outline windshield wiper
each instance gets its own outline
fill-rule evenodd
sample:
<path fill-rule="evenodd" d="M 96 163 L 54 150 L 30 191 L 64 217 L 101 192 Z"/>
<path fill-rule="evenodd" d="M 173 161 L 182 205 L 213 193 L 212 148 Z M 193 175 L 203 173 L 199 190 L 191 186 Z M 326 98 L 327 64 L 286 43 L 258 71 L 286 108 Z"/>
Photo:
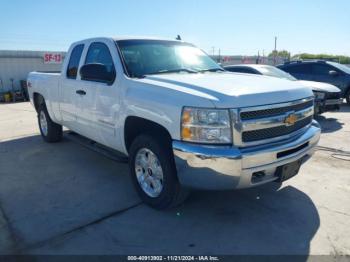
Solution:
<path fill-rule="evenodd" d="M 207 72 L 224 72 L 225 70 L 221 68 L 210 68 L 212 69 L 207 69 L 199 70 L 198 72 L 202 73 Z"/>
<path fill-rule="evenodd" d="M 192 69 L 184 68 L 180 68 L 178 69 L 162 70 L 150 73 L 144 74 L 147 75 L 159 74 L 174 73 L 184 72 L 191 73 L 198 73 L 198 71 Z"/>

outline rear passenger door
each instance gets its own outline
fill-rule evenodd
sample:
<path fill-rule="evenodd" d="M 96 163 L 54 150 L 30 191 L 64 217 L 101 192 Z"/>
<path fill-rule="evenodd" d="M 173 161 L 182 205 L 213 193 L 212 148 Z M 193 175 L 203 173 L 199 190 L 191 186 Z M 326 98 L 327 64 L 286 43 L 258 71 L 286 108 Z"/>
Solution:
<path fill-rule="evenodd" d="M 311 64 L 307 63 L 302 63 L 298 64 L 290 65 L 289 66 L 282 68 L 281 69 L 290 74 L 296 78 L 300 80 L 309 80 L 309 81 L 313 79 L 312 72 Z"/>

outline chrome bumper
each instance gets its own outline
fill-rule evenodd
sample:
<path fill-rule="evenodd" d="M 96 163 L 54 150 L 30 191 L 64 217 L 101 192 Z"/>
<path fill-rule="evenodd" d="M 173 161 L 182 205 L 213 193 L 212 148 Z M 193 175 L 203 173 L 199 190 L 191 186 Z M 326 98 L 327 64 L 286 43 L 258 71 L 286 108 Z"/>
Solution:
<path fill-rule="evenodd" d="M 173 149 L 178 176 L 180 183 L 185 186 L 193 188 L 219 190 L 245 188 L 259 185 L 278 179 L 275 175 L 277 167 L 302 159 L 306 161 L 314 152 L 314 149 L 319 140 L 321 131 L 317 122 L 313 122 L 306 132 L 298 137 L 291 140 L 270 144 L 246 148 L 241 148 L 229 146 L 213 146 L 201 145 L 177 141 L 173 141 Z"/>

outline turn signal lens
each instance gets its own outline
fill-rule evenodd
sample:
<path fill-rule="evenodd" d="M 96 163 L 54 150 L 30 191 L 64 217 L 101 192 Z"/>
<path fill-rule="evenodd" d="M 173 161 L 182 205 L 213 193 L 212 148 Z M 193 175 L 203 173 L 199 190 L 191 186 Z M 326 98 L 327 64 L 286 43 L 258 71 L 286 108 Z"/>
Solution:
<path fill-rule="evenodd" d="M 185 127 L 183 128 L 182 129 L 182 138 L 186 140 L 187 140 L 191 139 L 192 135 L 192 133 L 190 129 L 191 128 Z"/>

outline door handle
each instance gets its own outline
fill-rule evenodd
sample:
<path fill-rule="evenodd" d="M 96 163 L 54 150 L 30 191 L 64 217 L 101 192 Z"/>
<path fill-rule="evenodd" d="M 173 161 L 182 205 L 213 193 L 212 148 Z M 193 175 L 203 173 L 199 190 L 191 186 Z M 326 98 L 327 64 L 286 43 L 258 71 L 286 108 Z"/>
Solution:
<path fill-rule="evenodd" d="M 76 90 L 76 94 L 82 95 L 86 95 L 86 92 L 83 90 Z"/>

